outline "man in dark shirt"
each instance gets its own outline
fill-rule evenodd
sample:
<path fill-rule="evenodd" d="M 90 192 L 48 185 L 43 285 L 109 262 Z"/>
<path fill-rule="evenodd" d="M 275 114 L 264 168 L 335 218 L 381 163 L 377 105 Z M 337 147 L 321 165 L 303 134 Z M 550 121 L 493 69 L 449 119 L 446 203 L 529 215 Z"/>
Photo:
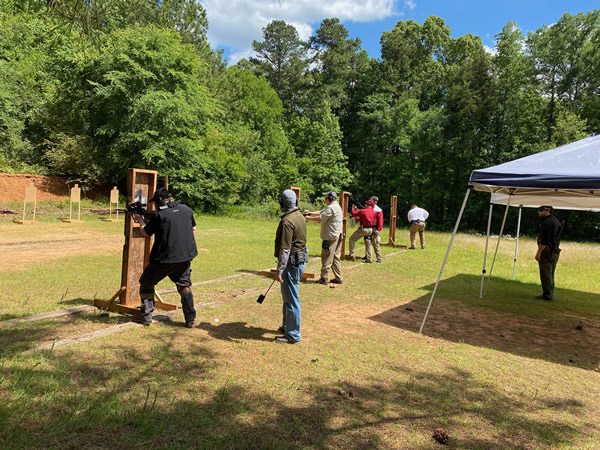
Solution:
<path fill-rule="evenodd" d="M 174 201 L 170 192 L 164 188 L 160 188 L 155 192 L 152 200 L 156 206 L 157 210 L 146 224 L 142 215 L 135 215 L 136 220 L 140 223 L 140 231 L 145 237 L 155 236 L 154 243 L 150 254 L 149 261 L 140 279 L 141 315 L 140 320 L 146 325 L 150 325 L 152 321 L 152 314 L 154 310 L 154 286 L 167 276 L 175 283 L 180 296 L 185 320 L 185 327 L 192 328 L 196 315 L 191 287 L 191 260 L 198 255 L 194 236 L 196 225 L 192 210 L 185 205 Z"/>
<path fill-rule="evenodd" d="M 283 312 L 282 324 L 278 331 L 285 335 L 275 337 L 275 342 L 292 344 L 299 343 L 301 339 L 300 330 L 300 314 L 299 283 L 303 275 L 308 258 L 306 246 L 306 222 L 298 207 L 298 200 L 295 192 L 287 188 L 279 196 L 280 209 L 283 213 L 276 233 L 274 255 L 278 260 L 276 278 L 281 284 L 281 291 L 283 299 Z"/>
<path fill-rule="evenodd" d="M 540 278 L 543 290 L 543 294 L 535 298 L 548 301 L 553 300 L 554 282 L 554 275 L 560 252 L 560 237 L 561 225 L 557 218 L 552 214 L 553 210 L 552 206 L 540 206 L 538 209 L 538 214 L 543 220 L 540 227 L 540 233 L 537 240 L 538 248 L 535 258 L 539 265 Z"/>

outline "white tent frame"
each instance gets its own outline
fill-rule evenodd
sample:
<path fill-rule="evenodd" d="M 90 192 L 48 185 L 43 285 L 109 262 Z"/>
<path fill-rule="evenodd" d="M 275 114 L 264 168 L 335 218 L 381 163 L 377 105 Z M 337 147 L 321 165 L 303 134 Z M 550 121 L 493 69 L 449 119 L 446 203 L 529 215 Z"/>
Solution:
<path fill-rule="evenodd" d="M 447 250 L 418 333 L 422 333 L 449 255 L 450 250 L 463 214 L 471 189 L 490 192 L 490 207 L 489 211 L 480 292 L 480 299 L 486 294 L 503 231 L 508 211 L 512 198 L 523 196 L 528 200 L 533 196 L 538 196 L 545 192 L 549 193 L 547 199 L 543 204 L 551 205 L 558 209 L 600 211 L 600 207 L 582 207 L 569 204 L 569 198 L 585 198 L 600 201 L 600 192 L 587 190 L 544 189 L 514 188 L 494 186 L 475 185 L 469 187 L 466 192 Z M 485 293 L 483 289 L 486 272 L 486 266 L 492 214 L 494 204 L 505 204 L 506 207 L 491 267 L 487 279 Z M 513 280 L 515 276 L 522 207 L 536 207 L 541 204 L 539 200 L 536 204 L 518 203 L 519 211 L 513 268 Z"/>

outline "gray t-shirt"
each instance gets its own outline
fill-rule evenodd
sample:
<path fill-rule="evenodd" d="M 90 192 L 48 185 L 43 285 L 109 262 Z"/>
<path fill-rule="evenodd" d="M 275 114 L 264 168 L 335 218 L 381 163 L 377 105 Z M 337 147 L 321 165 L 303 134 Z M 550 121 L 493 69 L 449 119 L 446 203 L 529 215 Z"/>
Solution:
<path fill-rule="evenodd" d="M 342 234 L 343 218 L 343 213 L 340 206 L 337 201 L 334 201 L 320 212 L 321 226 L 320 236 L 322 240 L 334 240 Z"/>

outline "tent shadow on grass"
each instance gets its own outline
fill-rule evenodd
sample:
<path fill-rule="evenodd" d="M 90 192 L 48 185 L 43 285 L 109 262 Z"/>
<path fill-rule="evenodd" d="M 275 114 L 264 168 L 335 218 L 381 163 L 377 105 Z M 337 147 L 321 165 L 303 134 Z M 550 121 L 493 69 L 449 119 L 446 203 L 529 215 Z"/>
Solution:
<path fill-rule="evenodd" d="M 600 315 L 600 294 L 557 288 L 555 292 L 555 300 L 550 302 L 534 299 L 540 289 L 539 285 L 498 278 L 492 279 L 487 295 L 483 299 L 479 299 L 480 276 L 460 274 L 440 282 L 433 305 L 423 331 L 424 335 L 455 342 L 490 348 L 517 355 L 590 370 L 598 370 L 600 359 L 598 344 L 600 337 L 600 326 L 597 319 Z M 428 290 L 428 294 L 371 317 L 372 320 L 413 332 L 418 332 L 434 286 L 433 283 L 421 288 Z"/>
<path fill-rule="evenodd" d="M 414 435 L 430 436 L 435 428 L 441 426 L 449 432 L 453 446 L 461 448 L 507 448 L 573 444 L 581 435 L 597 433 L 598 425 L 584 419 L 576 425 L 564 417 L 582 417 L 587 407 L 576 399 L 553 397 L 544 393 L 534 396 L 515 396 L 492 387 L 464 369 L 453 367 L 443 374 L 433 370 L 414 370 L 396 364 L 397 380 L 384 382 L 374 377 L 361 379 L 351 385 L 357 394 L 353 398 L 337 395 L 338 384 L 308 376 L 297 393 L 304 400 L 291 405 L 268 392 L 231 379 L 218 387 L 196 381 L 213 379 L 225 362 L 198 342 L 189 345 L 185 351 L 176 350 L 172 344 L 178 340 L 178 333 L 172 333 L 170 338 L 161 337 L 160 342 L 152 342 L 152 352 L 147 354 L 108 345 L 108 354 L 123 353 L 119 361 L 108 364 L 95 355 L 82 358 L 80 354 L 67 352 L 45 352 L 27 364 L 23 361 L 15 366 L 0 366 L 0 377 L 8 378 L 7 396 L 20 395 L 20 401 L 0 402 L 0 418 L 10 418 L 0 430 L 0 442 L 13 449 L 35 446 L 71 448 L 91 443 L 100 448 L 128 448 L 151 444 L 159 448 L 307 448 L 375 448 L 398 444 L 397 437 L 410 438 Z M 553 417 L 541 415 L 537 412 L 548 408 L 560 410 L 563 414 Z M 177 380 L 177 391 L 192 393 L 187 395 L 175 395 L 169 380 Z M 423 447 L 424 442 L 412 443 L 408 440 L 403 447 Z M 464 426 L 477 416 L 478 429 Z M 123 373 L 136 383 L 123 382 Z"/>

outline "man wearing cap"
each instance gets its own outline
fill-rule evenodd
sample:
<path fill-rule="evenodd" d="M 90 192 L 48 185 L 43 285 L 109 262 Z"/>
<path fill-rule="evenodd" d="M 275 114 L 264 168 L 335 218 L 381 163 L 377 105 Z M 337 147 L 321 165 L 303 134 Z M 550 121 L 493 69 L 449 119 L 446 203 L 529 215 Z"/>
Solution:
<path fill-rule="evenodd" d="M 328 274 L 331 267 L 334 277 L 330 283 L 342 284 L 341 260 L 340 257 L 343 238 L 342 230 L 343 222 L 343 212 L 337 200 L 337 195 L 334 191 L 323 192 L 326 208 L 319 211 L 313 211 L 305 210 L 304 213 L 306 220 L 320 222 L 321 226 L 320 237 L 322 241 L 322 247 L 321 258 L 322 262 L 321 275 L 319 281 L 320 284 L 327 285 L 329 281 Z"/>
<path fill-rule="evenodd" d="M 292 344 L 299 343 L 301 339 L 300 330 L 300 314 L 299 283 L 303 275 L 308 258 L 308 254 L 306 246 L 306 222 L 298 208 L 298 200 L 294 191 L 286 188 L 278 197 L 280 208 L 283 213 L 276 233 L 274 255 L 277 259 L 276 280 L 281 283 L 281 291 L 283 299 L 282 318 L 282 324 L 278 331 L 285 334 L 275 337 L 275 342 Z"/>
<path fill-rule="evenodd" d="M 561 225 L 559 221 L 553 214 L 553 210 L 552 206 L 540 206 L 538 209 L 538 216 L 543 219 L 540 228 L 540 233 L 537 240 L 538 248 L 535 258 L 538 263 L 541 283 L 543 291 L 542 295 L 535 298 L 549 301 L 553 300 L 554 282 L 554 275 L 560 252 L 560 241 Z"/>
<path fill-rule="evenodd" d="M 409 249 L 415 249 L 416 241 L 416 235 L 417 231 L 419 234 L 421 249 L 425 249 L 424 231 L 426 224 L 426 219 L 428 218 L 429 214 L 425 209 L 421 208 L 414 204 L 412 204 L 407 216 L 410 224 L 410 245 Z"/>
<path fill-rule="evenodd" d="M 135 220 L 139 223 L 142 235 L 146 237 L 155 236 L 154 243 L 149 256 L 149 263 L 145 268 L 140 279 L 141 315 L 135 319 L 148 327 L 152 321 L 152 314 L 155 308 L 154 297 L 155 293 L 154 288 L 161 280 L 168 276 L 175 284 L 180 295 L 186 328 L 192 328 L 196 315 L 191 287 L 191 260 L 198 255 L 194 236 L 196 225 L 192 210 L 185 205 L 175 201 L 169 191 L 165 188 L 159 188 L 154 194 L 152 200 L 155 204 L 156 210 L 147 223 L 142 215 L 134 214 Z"/>
<path fill-rule="evenodd" d="M 374 230 L 376 229 L 377 219 L 375 211 L 373 210 L 374 204 L 373 200 L 368 200 L 365 204 L 366 208 L 357 210 L 355 206 L 352 207 L 351 213 L 353 217 L 359 220 L 360 224 L 359 228 L 352 234 L 349 240 L 349 256 L 354 259 L 355 255 L 355 242 L 364 237 L 371 236 Z M 366 263 L 372 263 L 372 244 L 371 239 L 365 239 L 365 243 Z"/>
<path fill-rule="evenodd" d="M 380 233 L 383 227 L 384 220 L 383 213 L 382 209 L 377 205 L 378 201 L 378 196 L 372 196 L 369 200 L 373 201 L 374 205 L 373 209 L 376 214 L 377 221 L 375 229 L 371 237 L 373 248 L 375 252 L 377 264 L 382 262 L 380 246 Z M 361 259 L 366 262 L 367 258 L 366 255 Z M 369 239 L 368 237 L 365 237 L 365 241 Z"/>

